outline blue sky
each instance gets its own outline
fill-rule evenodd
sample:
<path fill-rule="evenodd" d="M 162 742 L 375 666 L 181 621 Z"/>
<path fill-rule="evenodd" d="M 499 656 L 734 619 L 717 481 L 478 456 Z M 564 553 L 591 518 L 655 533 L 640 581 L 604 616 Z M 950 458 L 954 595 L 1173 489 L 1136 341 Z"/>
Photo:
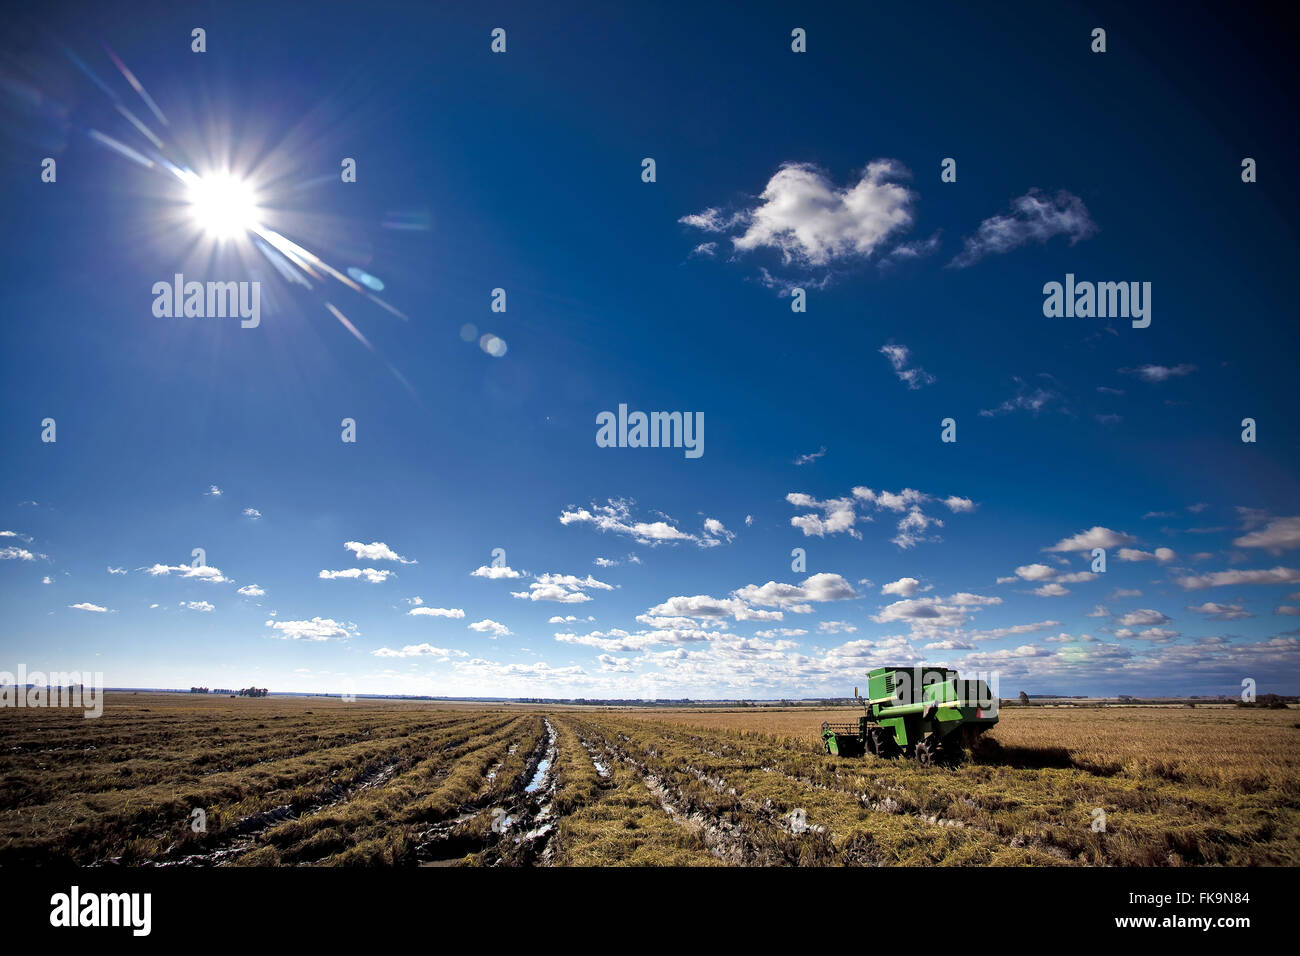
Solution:
<path fill-rule="evenodd" d="M 324 4 L 308 19 L 291 4 L 219 4 L 180 14 L 145 4 L 129 18 L 57 3 L 7 28 L 0 88 L 5 130 L 0 515 L 0 669 L 102 670 L 109 686 L 268 686 L 273 690 L 555 697 L 764 697 L 846 695 L 870 666 L 921 660 L 998 673 L 1003 693 L 1219 693 L 1300 691 L 1300 439 L 1294 381 L 1295 196 L 1288 184 L 1290 98 L 1270 71 L 1263 22 L 1228 36 L 1208 14 L 1072 5 L 977 14 L 955 6 L 883 12 L 860 5 L 588 9 L 572 4 L 483 5 L 466 12 Z M 250 232 L 217 243 L 162 157 L 202 178 L 228 167 L 258 192 L 257 222 L 335 267 L 380 279 L 384 306 L 319 270 L 302 285 L 284 256 L 256 249 Z M 186 280 L 261 282 L 261 322 L 154 315 L 154 283 Z M 597 414 L 627 408 L 704 414 L 704 449 L 597 447 Z M 1078 281 L 1151 283 L 1149 328 L 1122 318 L 1045 317 L 1044 284 Z M 1107 53 L 1089 52 L 1093 27 L 1107 29 Z M 1107 549 L 1106 573 L 1092 575 L 1092 546 Z M 114 54 L 151 96 L 158 112 L 131 87 Z M 1257 160 L 1258 182 L 1241 181 L 1242 158 Z M 807 53 L 791 52 L 793 28 L 807 30 Z M 489 50 L 494 27 L 506 29 L 506 53 Z M 943 158 L 956 159 L 957 182 L 940 181 Z M 206 29 L 206 53 L 191 52 L 193 27 Z M 957 442 L 940 441 L 942 419 L 955 419 Z M 343 158 L 356 159 L 356 183 L 340 180 Z M 41 182 L 43 158 L 57 160 L 56 182 Z"/>

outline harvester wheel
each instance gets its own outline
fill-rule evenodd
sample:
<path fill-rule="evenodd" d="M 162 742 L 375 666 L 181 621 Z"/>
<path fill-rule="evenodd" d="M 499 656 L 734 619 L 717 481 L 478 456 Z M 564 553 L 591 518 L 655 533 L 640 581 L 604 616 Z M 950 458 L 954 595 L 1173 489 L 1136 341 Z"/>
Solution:
<path fill-rule="evenodd" d="M 917 742 L 914 749 L 914 756 L 919 766 L 924 767 L 928 767 L 933 766 L 936 762 L 936 750 L 933 744 L 928 739 Z"/>
<path fill-rule="evenodd" d="M 955 767 L 961 764 L 965 757 L 965 749 L 959 740 L 950 740 L 943 743 L 940 752 L 941 759 L 944 764 L 951 767 Z"/>

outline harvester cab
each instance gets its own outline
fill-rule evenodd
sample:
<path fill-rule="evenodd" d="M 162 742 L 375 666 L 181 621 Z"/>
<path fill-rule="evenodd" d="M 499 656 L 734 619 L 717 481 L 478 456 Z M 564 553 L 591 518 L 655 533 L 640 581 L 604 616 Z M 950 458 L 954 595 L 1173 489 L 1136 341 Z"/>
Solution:
<path fill-rule="evenodd" d="M 827 754 L 847 757 L 860 756 L 868 752 L 883 757 L 910 756 L 923 766 L 941 762 L 958 763 L 968 749 L 978 747 L 980 736 L 997 722 L 998 701 L 984 680 L 961 680 L 957 671 L 939 667 L 916 666 L 912 667 L 881 667 L 868 672 L 868 693 L 865 699 L 854 688 L 854 698 L 864 707 L 864 714 L 855 723 L 823 723 L 822 737 Z"/>

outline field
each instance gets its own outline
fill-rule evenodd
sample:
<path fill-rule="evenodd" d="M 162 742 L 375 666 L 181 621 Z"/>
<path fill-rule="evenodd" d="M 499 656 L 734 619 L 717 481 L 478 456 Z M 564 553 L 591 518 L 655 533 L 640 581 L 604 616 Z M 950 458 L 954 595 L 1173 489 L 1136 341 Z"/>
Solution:
<path fill-rule="evenodd" d="M 613 710 L 302 698 L 248 699 L 176 694 L 109 694 L 103 717 L 87 721 L 75 710 L 0 711 L 0 865 L 67 863 L 86 865 L 919 865 L 1294 865 L 1300 862 L 1300 735 L 1296 712 L 1218 708 L 1005 708 L 994 732 L 1000 752 L 951 769 L 874 758 L 838 759 L 821 753 L 817 733 L 822 719 L 843 720 L 853 713 L 805 709 Z"/>

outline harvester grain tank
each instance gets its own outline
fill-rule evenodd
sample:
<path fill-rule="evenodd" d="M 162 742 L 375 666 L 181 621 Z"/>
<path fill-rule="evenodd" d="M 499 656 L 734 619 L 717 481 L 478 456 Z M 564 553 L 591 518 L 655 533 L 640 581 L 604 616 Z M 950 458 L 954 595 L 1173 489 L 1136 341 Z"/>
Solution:
<path fill-rule="evenodd" d="M 997 723 L 998 700 L 984 680 L 962 680 L 955 669 L 917 666 L 913 667 L 881 667 L 868 672 L 868 694 L 865 699 L 854 693 L 866 712 L 854 723 L 822 724 L 822 738 L 828 755 L 860 756 L 868 752 L 883 757 L 909 756 L 926 766 L 939 762 L 956 763 L 967 750 L 978 746 L 982 734 Z"/>

